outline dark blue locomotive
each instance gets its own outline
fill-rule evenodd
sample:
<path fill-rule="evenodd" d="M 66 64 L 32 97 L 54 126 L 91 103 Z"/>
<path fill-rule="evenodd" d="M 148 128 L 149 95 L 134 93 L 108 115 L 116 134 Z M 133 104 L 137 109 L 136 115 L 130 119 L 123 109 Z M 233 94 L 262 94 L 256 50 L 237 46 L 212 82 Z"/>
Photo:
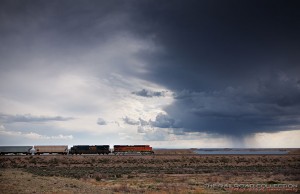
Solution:
<path fill-rule="evenodd" d="M 75 145 L 70 149 L 69 154 L 107 154 L 111 153 L 109 147 L 109 145 Z"/>

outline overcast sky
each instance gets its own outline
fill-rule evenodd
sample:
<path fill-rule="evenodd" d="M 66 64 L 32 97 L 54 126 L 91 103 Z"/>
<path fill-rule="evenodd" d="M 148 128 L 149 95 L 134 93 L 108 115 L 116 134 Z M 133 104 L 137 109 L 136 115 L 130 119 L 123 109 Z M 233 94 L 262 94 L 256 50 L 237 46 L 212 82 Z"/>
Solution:
<path fill-rule="evenodd" d="M 0 0 L 0 145 L 75 144 L 149 144 L 155 147 L 176 147 L 180 148 L 203 147 L 300 147 L 300 7 L 298 1 L 254 0 L 192 0 L 188 1 L 120 0 L 53 0 L 49 1 L 21 0 Z"/>

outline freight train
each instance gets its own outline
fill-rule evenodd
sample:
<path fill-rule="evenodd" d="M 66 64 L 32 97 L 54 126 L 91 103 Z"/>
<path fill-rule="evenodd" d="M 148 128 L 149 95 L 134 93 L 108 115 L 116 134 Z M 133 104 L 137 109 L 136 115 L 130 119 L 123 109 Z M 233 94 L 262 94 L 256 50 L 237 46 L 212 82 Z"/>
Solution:
<path fill-rule="evenodd" d="M 150 154 L 154 154 L 152 147 L 148 145 L 114 145 L 114 148 L 111 150 L 109 145 L 76 145 L 72 146 L 69 150 L 67 145 L 48 145 L 50 146 L 42 145 L 36 145 L 34 146 L 0 146 L 0 155 L 11 154 L 24 154 L 28 155 L 33 154 L 39 155 L 42 154 L 61 154 L 65 155 L 70 154 L 70 155 L 85 154 L 107 154 L 107 155 L 112 153 L 116 155 L 133 153 L 134 154 L 143 154 L 141 155 Z"/>

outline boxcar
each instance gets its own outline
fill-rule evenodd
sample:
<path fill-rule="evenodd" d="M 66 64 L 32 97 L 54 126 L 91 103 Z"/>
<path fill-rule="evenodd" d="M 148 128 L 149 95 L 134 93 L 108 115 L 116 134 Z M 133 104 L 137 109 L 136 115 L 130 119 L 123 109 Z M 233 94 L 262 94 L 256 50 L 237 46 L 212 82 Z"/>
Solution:
<path fill-rule="evenodd" d="M 34 147 L 30 146 L 0 146 L 0 155 L 11 154 L 23 154 L 30 155 L 31 153 L 31 149 Z"/>
<path fill-rule="evenodd" d="M 35 152 L 35 154 L 42 154 L 47 153 L 51 154 L 55 153 L 60 154 L 67 154 L 68 152 L 68 146 L 66 145 L 48 145 L 50 146 L 42 145 L 36 145 L 34 146 Z"/>
<path fill-rule="evenodd" d="M 153 150 L 151 149 L 153 148 L 148 145 L 114 145 L 114 149 L 113 153 L 116 154 L 134 153 L 149 154 L 154 154 Z"/>
<path fill-rule="evenodd" d="M 108 154 L 110 153 L 109 146 L 110 145 L 75 145 L 72 147 L 71 148 L 69 153 L 72 154 Z"/>

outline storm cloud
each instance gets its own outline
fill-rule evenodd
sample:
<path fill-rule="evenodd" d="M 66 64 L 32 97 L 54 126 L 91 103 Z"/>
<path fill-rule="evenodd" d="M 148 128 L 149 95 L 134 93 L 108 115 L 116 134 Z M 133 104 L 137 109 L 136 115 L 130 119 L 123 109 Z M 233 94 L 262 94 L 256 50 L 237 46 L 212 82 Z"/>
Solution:
<path fill-rule="evenodd" d="M 145 34 L 152 32 L 156 37 L 155 41 L 163 45 L 164 51 L 157 55 L 143 55 L 147 60 L 148 64 L 145 78 L 157 83 L 165 85 L 173 91 L 179 91 L 187 89 L 194 91 L 210 91 L 223 89 L 229 87 L 246 86 L 266 76 L 273 71 L 277 73 L 283 72 L 290 76 L 299 76 L 299 35 L 300 28 L 297 22 L 300 17 L 298 11 L 299 6 L 295 5 L 291 2 L 279 1 L 208 1 L 191 1 L 187 3 L 182 1 L 176 1 L 172 3 L 148 3 L 146 9 L 136 13 L 141 22 L 147 30 L 141 31 Z"/>
<path fill-rule="evenodd" d="M 74 130 L 74 139 L 78 139 L 75 134 L 83 133 L 98 142 L 99 137 L 113 137 L 104 143 L 128 143 L 124 137 L 130 137 L 133 143 L 139 142 L 141 133 L 146 141 L 172 141 L 172 137 L 184 140 L 207 138 L 211 142 L 219 136 L 244 137 L 261 133 L 269 133 L 299 131 L 300 127 L 300 12 L 300 6 L 296 1 L 222 0 L 199 1 L 195 0 L 154 1 L 150 0 L 114 1 L 91 0 L 15 1 L 1 0 L 0 6 L 0 123 L 6 130 L 5 134 L 10 135 L 9 131 L 37 134 L 41 137 L 56 137 Z M 27 131 L 36 126 L 39 131 Z M 82 143 L 89 143 L 87 136 Z M 68 115 L 69 117 L 46 115 Z M 50 135 L 48 128 L 54 129 Z M 126 124 L 126 130 L 120 123 Z M 98 130 L 103 127 L 108 130 Z"/>
<path fill-rule="evenodd" d="M 298 80 L 294 79 L 290 79 L 285 76 L 281 77 L 277 76 L 258 82 L 252 89 L 239 87 L 237 88 L 229 87 L 225 89 L 211 92 L 200 92 L 182 91 L 175 94 L 176 102 L 170 106 L 166 108 L 167 113 L 174 118 L 180 118 L 187 131 L 191 131 L 208 132 L 238 136 L 259 132 L 268 132 L 286 130 L 297 130 L 300 123 L 300 105 L 299 101 L 300 97 L 300 85 Z"/>
<path fill-rule="evenodd" d="M 277 1 L 211 1 L 207 2 L 201 1 L 191 1 L 187 3 L 182 1 L 174 1 L 177 3 L 147 3 L 147 10 L 142 10 L 138 18 L 144 23 L 145 33 L 153 32 L 156 36 L 156 41 L 163 45 L 164 51 L 157 55 L 143 55 L 151 65 L 147 66 L 147 73 L 144 77 L 153 82 L 163 85 L 174 92 L 174 103 L 164 108 L 168 116 L 175 120 L 180 120 L 182 126 L 186 132 L 203 132 L 239 136 L 243 136 L 260 132 L 273 132 L 285 130 L 299 130 L 300 122 L 299 96 L 300 88 L 299 84 L 300 76 L 300 39 L 298 35 L 300 31 L 300 26 L 296 24 L 300 17 L 298 6 L 291 2 Z"/>

